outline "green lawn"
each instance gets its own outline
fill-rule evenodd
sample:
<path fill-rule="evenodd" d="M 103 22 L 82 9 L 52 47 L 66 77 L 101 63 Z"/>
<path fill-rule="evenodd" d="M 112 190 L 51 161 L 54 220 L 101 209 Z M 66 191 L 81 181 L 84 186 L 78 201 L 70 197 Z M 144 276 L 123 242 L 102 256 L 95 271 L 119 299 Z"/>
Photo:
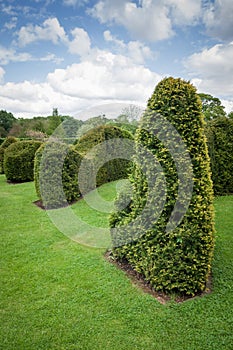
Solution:
<path fill-rule="evenodd" d="M 233 195 L 215 199 L 217 236 L 213 272 L 213 292 L 205 297 L 192 299 L 181 304 L 170 302 L 164 306 L 150 295 L 144 293 L 132 284 L 122 271 L 107 262 L 103 257 L 104 249 L 85 246 L 71 240 L 59 231 L 52 223 L 46 212 L 31 203 L 37 199 L 33 183 L 10 185 L 5 182 L 3 174 L 0 178 L 1 236 L 1 331 L 0 348 L 10 350 L 35 350 L 39 349 L 54 350 L 94 349 L 109 350 L 151 349 L 156 350 L 210 350 L 232 349 L 233 339 L 233 315 L 232 311 L 233 295 Z M 90 211 L 88 221 L 92 220 L 92 226 L 107 225 L 106 214 L 101 214 L 98 220 Z M 87 210 L 81 202 L 74 205 L 74 209 L 80 212 L 84 220 Z M 103 193 L 114 193 L 114 186 L 111 184 L 103 189 Z"/>

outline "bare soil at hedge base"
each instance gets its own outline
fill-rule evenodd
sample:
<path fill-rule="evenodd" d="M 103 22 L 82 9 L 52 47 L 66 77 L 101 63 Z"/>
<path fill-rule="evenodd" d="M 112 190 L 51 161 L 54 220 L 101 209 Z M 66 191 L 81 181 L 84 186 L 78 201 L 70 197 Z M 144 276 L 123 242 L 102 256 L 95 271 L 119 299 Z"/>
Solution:
<path fill-rule="evenodd" d="M 125 272 L 127 276 L 131 281 L 135 285 L 144 292 L 149 294 L 158 300 L 161 304 L 165 304 L 170 301 L 174 301 L 178 303 L 184 302 L 199 297 L 203 297 L 208 294 L 212 293 L 212 276 L 210 275 L 208 279 L 205 291 L 199 293 L 192 297 L 186 295 L 173 297 L 169 296 L 164 293 L 155 291 L 148 281 L 146 281 L 142 274 L 140 274 L 134 270 L 132 266 L 126 261 L 119 261 L 115 259 L 112 255 L 111 251 L 107 251 L 105 255 L 106 260 Z"/>

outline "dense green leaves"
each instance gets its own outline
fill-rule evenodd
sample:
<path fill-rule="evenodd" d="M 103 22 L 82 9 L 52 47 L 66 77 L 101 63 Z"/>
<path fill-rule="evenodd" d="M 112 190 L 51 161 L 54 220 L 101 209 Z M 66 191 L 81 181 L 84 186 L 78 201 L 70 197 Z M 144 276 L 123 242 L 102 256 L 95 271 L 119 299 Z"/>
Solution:
<path fill-rule="evenodd" d="M 18 140 L 14 137 L 10 136 L 8 137 L 1 143 L 0 150 L 0 174 L 4 173 L 4 155 L 5 151 L 7 148 L 8 147 L 13 143 L 17 142 Z"/>
<path fill-rule="evenodd" d="M 226 116 L 226 112 L 224 110 L 225 107 L 222 104 L 219 98 L 213 97 L 212 95 L 203 93 L 199 93 L 199 97 L 201 98 L 202 104 L 202 110 L 204 117 L 206 121 L 212 120 L 219 117 Z"/>
<path fill-rule="evenodd" d="M 132 162 L 128 159 L 123 159 L 121 156 L 122 152 L 120 151 L 121 145 L 121 140 L 132 140 L 133 136 L 127 131 L 119 128 L 113 125 L 103 125 L 92 128 L 79 139 L 75 146 L 76 150 L 85 157 L 85 164 L 83 164 L 83 177 L 82 175 L 83 182 L 87 181 L 82 187 L 86 189 L 85 193 L 105 183 L 119 179 L 128 177 L 129 168 Z M 125 149 L 125 154 L 128 152 Z"/>
<path fill-rule="evenodd" d="M 19 141 L 12 144 L 5 150 L 4 159 L 4 167 L 5 173 L 7 180 L 15 182 L 33 181 L 34 177 L 33 171 L 34 167 L 34 159 L 35 153 L 42 143 L 38 141 Z"/>
<path fill-rule="evenodd" d="M 117 259 L 125 259 L 152 284 L 155 290 L 170 293 L 193 295 L 204 290 L 210 272 L 213 249 L 213 230 L 212 187 L 208 154 L 203 129 L 204 125 L 201 110 L 201 102 L 194 87 L 190 84 L 180 79 L 166 78 L 157 85 L 152 96 L 148 102 L 148 107 L 142 119 L 136 135 L 136 150 L 135 165 L 130 178 L 132 184 L 133 192 L 129 202 L 129 194 L 121 194 L 116 203 L 119 210 L 124 203 L 129 203 L 124 209 L 112 215 L 110 221 L 114 248 L 113 253 Z M 178 207 L 179 190 L 182 186 L 180 173 L 183 168 L 183 180 L 192 175 L 193 187 L 190 199 L 184 193 Z M 174 220 L 181 214 L 186 202 L 190 200 L 190 205 L 181 222 L 173 230 L 168 230 L 172 215 Z M 182 150 L 177 131 L 186 146 L 191 161 L 192 172 L 188 167 L 185 154 Z M 146 156 L 145 149 L 149 150 L 153 156 Z M 150 184 L 154 173 L 154 184 Z M 166 195 L 163 187 L 166 182 Z M 162 207 L 161 214 L 157 209 Z M 172 127 L 167 127 L 168 122 Z M 164 120 L 164 124 L 158 120 Z M 171 144 L 166 140 L 172 140 Z M 165 196 L 165 202 L 161 201 Z"/>
<path fill-rule="evenodd" d="M 220 117 L 211 121 L 207 124 L 205 132 L 207 137 L 208 143 L 209 154 L 211 159 L 211 164 L 212 178 L 214 187 L 214 191 L 215 195 L 233 194 L 233 119 L 224 117 Z"/>
<path fill-rule="evenodd" d="M 37 194 L 40 200 L 42 200 L 45 207 L 49 209 L 62 207 L 76 200 L 80 197 L 80 193 L 78 183 L 78 174 L 79 168 L 82 158 L 81 156 L 73 147 L 60 142 L 56 142 L 50 141 L 50 142 L 43 144 L 36 153 L 35 158 L 35 166 L 34 170 L 35 178 L 35 185 Z"/>

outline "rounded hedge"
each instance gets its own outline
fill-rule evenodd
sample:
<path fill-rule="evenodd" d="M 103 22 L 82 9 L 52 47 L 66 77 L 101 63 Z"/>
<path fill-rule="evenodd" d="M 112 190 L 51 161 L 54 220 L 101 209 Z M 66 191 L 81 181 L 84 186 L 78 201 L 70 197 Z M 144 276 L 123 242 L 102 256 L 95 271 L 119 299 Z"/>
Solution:
<path fill-rule="evenodd" d="M 46 209 L 50 209 L 63 207 L 67 205 L 67 203 L 71 203 L 75 201 L 80 197 L 80 193 L 78 183 L 78 172 L 82 157 L 74 148 L 75 147 L 62 143 L 53 141 L 43 144 L 37 151 L 35 157 L 34 175 L 36 192 Z"/>
<path fill-rule="evenodd" d="M 85 157 L 86 167 L 86 171 L 87 173 L 85 177 L 87 183 L 83 186 L 86 188 L 86 192 L 91 190 L 105 183 L 128 177 L 129 168 L 131 165 L 131 161 L 127 159 L 119 158 L 117 156 L 117 147 L 119 147 L 119 139 L 133 140 L 132 134 L 125 130 L 121 129 L 116 126 L 110 125 L 105 125 L 99 126 L 93 128 L 87 132 L 78 140 L 75 146 L 76 150 Z M 104 164 L 99 168 L 96 177 L 96 184 L 88 181 L 91 177 L 90 175 L 94 170 L 100 161 L 103 161 Z M 105 162 L 103 158 L 104 158 L 109 154 L 116 154 L 116 158 Z M 116 139 L 115 145 L 111 145 L 104 141 L 113 140 L 113 144 Z M 98 148 L 98 145 L 101 145 L 101 148 Z M 84 179 L 84 176 L 81 177 Z"/>
<path fill-rule="evenodd" d="M 11 136 L 10 136 L 5 139 L 4 140 L 1 144 L 0 149 L 0 174 L 4 174 L 4 155 L 5 149 L 7 149 L 11 144 L 16 142 L 18 141 L 15 137 Z"/>
<path fill-rule="evenodd" d="M 208 122 L 205 131 L 207 138 L 208 148 L 211 161 L 212 181 L 213 179 L 214 193 L 216 195 L 220 195 L 233 194 L 233 119 L 225 117 L 220 117 Z"/>
<path fill-rule="evenodd" d="M 123 193 L 118 198 L 116 204 L 119 211 L 111 215 L 110 224 L 113 243 L 113 255 L 118 259 L 128 261 L 137 272 L 141 273 L 156 291 L 161 291 L 169 294 L 174 293 L 181 295 L 195 295 L 205 289 L 211 266 L 214 245 L 213 236 L 214 229 L 213 222 L 213 198 L 209 159 L 204 131 L 204 123 L 201 111 L 201 102 L 194 87 L 190 83 L 180 79 L 166 78 L 157 85 L 152 96 L 148 102 L 147 109 L 141 121 L 135 138 L 136 146 L 135 166 L 130 177 L 133 190 L 132 195 Z M 184 178 L 192 177 L 193 187 L 190 196 L 186 198 L 186 191 L 181 198 L 177 207 L 177 200 L 182 184 L 179 179 L 177 167 L 168 144 L 163 140 L 171 138 L 178 141 L 173 141 L 173 150 L 179 157 L 179 162 L 183 164 Z M 189 155 L 192 169 L 186 168 L 185 157 L 181 151 L 177 131 L 185 145 Z M 172 229 L 167 229 L 172 217 L 176 223 L 176 215 L 178 218 L 188 200 L 188 208 L 181 217 L 181 221 Z M 149 150 L 152 155 L 145 159 L 143 172 L 139 160 L 144 158 L 144 149 Z M 157 206 L 161 205 L 160 201 L 161 197 L 165 197 L 161 212 L 157 213 Z M 158 120 L 166 121 L 173 126 L 170 130 Z M 149 181 L 155 177 L 154 187 L 149 188 Z M 127 207 L 122 210 L 124 202 L 129 203 Z M 166 192 L 162 189 L 165 182 Z M 166 181 L 161 176 L 162 172 Z"/>
<path fill-rule="evenodd" d="M 31 141 L 19 141 L 12 144 L 5 150 L 4 157 L 4 169 L 6 177 L 8 181 L 16 182 L 20 182 L 33 181 L 34 177 L 34 159 L 35 153 L 42 143 L 38 141 L 29 140 Z"/>

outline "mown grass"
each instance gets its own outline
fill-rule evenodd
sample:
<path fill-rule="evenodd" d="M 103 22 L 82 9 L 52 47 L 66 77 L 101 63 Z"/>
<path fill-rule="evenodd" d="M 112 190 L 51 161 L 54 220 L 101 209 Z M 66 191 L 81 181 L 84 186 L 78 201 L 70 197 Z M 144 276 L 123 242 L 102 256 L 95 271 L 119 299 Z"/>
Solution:
<path fill-rule="evenodd" d="M 217 237 L 213 269 L 213 292 L 204 297 L 192 299 L 181 304 L 173 302 L 162 305 L 150 295 L 144 293 L 130 282 L 124 273 L 103 258 L 104 249 L 91 248 L 70 240 L 53 225 L 47 213 L 33 204 L 36 199 L 33 183 L 10 185 L 5 182 L 5 177 L 0 175 L 1 245 L 1 337 L 0 341 L 1 349 L 13 350 L 56 349 L 63 350 L 86 349 L 117 350 L 132 349 L 175 350 L 232 349 L 233 339 L 232 335 L 233 319 L 232 309 L 233 267 L 233 217 L 232 213 L 233 195 L 215 199 Z M 85 217 L 85 208 L 81 214 Z"/>

